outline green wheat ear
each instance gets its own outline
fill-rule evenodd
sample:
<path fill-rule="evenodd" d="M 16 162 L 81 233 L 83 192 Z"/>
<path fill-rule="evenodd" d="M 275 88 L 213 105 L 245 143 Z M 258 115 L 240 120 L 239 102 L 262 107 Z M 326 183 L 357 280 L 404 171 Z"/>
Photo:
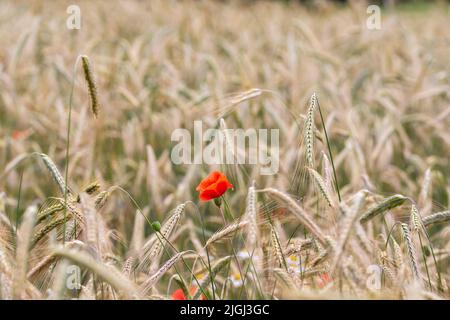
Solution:
<path fill-rule="evenodd" d="M 99 101 L 98 99 L 96 83 L 91 65 L 87 56 L 83 55 L 81 58 L 84 75 L 87 83 L 89 94 L 89 95 L 91 102 L 91 109 L 95 117 L 98 117 L 99 111 Z"/>

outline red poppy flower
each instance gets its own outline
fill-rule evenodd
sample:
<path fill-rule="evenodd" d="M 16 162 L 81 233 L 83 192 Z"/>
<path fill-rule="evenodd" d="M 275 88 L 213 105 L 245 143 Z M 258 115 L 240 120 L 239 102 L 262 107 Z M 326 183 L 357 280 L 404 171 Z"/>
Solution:
<path fill-rule="evenodd" d="M 208 201 L 219 197 L 223 195 L 229 188 L 233 189 L 233 186 L 228 181 L 225 175 L 218 171 L 213 171 L 204 179 L 199 184 L 196 189 L 200 193 L 199 196 L 200 200 L 204 201 Z"/>
<path fill-rule="evenodd" d="M 173 300 L 186 300 L 186 297 L 182 289 L 177 289 L 177 290 L 173 292 L 172 297 Z"/>
<path fill-rule="evenodd" d="M 182 289 L 177 289 L 177 290 L 173 292 L 172 297 L 173 300 L 187 300 L 187 298 Z M 197 286 L 191 286 L 190 291 L 190 295 L 192 296 L 195 294 Z M 206 298 L 203 294 L 201 298 L 202 300 L 206 300 Z"/>

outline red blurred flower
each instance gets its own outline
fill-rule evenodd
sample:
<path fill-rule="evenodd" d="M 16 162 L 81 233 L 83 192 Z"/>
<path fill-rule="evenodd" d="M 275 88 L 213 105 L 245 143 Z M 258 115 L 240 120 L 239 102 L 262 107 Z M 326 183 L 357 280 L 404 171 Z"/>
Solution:
<path fill-rule="evenodd" d="M 173 300 L 187 300 L 187 298 L 182 289 L 177 289 L 177 290 L 173 292 L 172 297 Z M 195 294 L 197 286 L 191 286 L 190 290 L 190 295 L 192 296 Z M 202 300 L 206 300 L 206 298 L 203 294 L 201 298 Z"/>
<path fill-rule="evenodd" d="M 223 195 L 229 188 L 233 189 L 233 186 L 228 181 L 225 175 L 218 171 L 213 171 L 204 179 L 199 184 L 196 189 L 199 193 L 199 197 L 201 201 L 208 201 L 219 197 Z"/>
<path fill-rule="evenodd" d="M 172 297 L 173 300 L 186 300 L 186 297 L 182 289 L 177 289 L 177 290 L 173 292 Z"/>
<path fill-rule="evenodd" d="M 319 276 L 320 280 L 318 284 L 320 288 L 322 288 L 328 284 L 328 283 L 332 282 L 332 279 L 329 274 L 325 272 L 326 273 L 321 273 Z"/>
<path fill-rule="evenodd" d="M 27 135 L 28 131 L 26 130 L 19 130 L 15 129 L 17 130 L 13 130 L 11 136 L 13 140 L 17 140 L 16 141 L 21 139 Z"/>
<path fill-rule="evenodd" d="M 282 207 L 274 209 L 273 213 L 272 214 L 273 217 L 278 219 L 282 219 L 286 217 L 286 212 L 287 212 L 286 208 L 283 208 Z"/>

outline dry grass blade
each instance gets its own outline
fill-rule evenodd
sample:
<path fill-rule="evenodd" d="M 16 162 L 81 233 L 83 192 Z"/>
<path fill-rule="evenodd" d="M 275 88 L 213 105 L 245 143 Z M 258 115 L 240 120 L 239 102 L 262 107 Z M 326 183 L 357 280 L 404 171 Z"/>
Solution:
<path fill-rule="evenodd" d="M 338 242 L 336 250 L 337 251 L 334 258 L 333 262 L 331 266 L 331 272 L 334 273 L 343 254 L 347 243 L 349 240 L 354 223 L 357 222 L 358 214 L 360 210 L 363 205 L 366 194 L 366 191 L 360 191 L 357 195 L 351 208 L 346 214 L 342 222 L 341 227 L 339 231 L 340 236 Z"/>
<path fill-rule="evenodd" d="M 64 207 L 63 203 L 59 202 L 57 203 L 52 205 L 42 210 L 39 210 L 38 214 L 37 215 L 37 224 L 41 223 L 43 220 L 47 220 L 51 218 L 58 212 L 62 211 L 64 208 Z"/>
<path fill-rule="evenodd" d="M 27 277 L 28 279 L 32 279 L 35 275 L 44 269 L 48 268 L 50 264 L 54 262 L 55 258 L 52 254 L 45 256 L 37 265 L 36 265 L 28 272 Z"/>
<path fill-rule="evenodd" d="M 83 252 L 77 250 L 61 248 L 62 247 L 53 249 L 53 253 L 54 255 L 66 258 L 88 269 L 94 273 L 102 279 L 109 284 L 116 290 L 121 293 L 125 298 L 129 298 L 138 297 L 139 295 L 138 291 L 134 284 L 120 273 L 119 271 L 108 265 L 100 263 L 87 254 Z"/>
<path fill-rule="evenodd" d="M 96 196 L 95 201 L 95 205 L 97 210 L 99 210 L 104 207 L 111 193 L 109 190 L 106 190 L 101 192 Z"/>
<path fill-rule="evenodd" d="M 145 224 L 146 222 L 144 216 L 146 214 L 144 209 L 144 215 L 140 214 L 137 210 L 135 216 L 135 218 L 133 230 L 133 235 L 131 241 L 130 248 L 130 252 L 133 254 L 138 252 L 142 247 L 144 243 L 145 233 Z"/>
<path fill-rule="evenodd" d="M 207 241 L 205 245 L 205 247 L 207 247 L 216 242 L 230 236 L 239 230 L 240 230 L 246 226 L 250 223 L 246 220 L 242 221 L 236 222 L 225 227 L 221 230 L 213 234 Z"/>
<path fill-rule="evenodd" d="M 417 205 L 412 204 L 411 206 L 410 225 L 413 231 L 414 230 L 415 232 L 419 232 L 422 228 L 421 218 L 418 210 L 416 206 Z"/>
<path fill-rule="evenodd" d="M 53 219 L 49 222 L 43 226 L 38 229 L 35 233 L 33 237 L 32 243 L 35 244 L 37 243 L 51 231 L 67 222 L 71 220 L 73 218 L 69 215 L 64 216 L 66 217 L 63 216 Z"/>
<path fill-rule="evenodd" d="M 275 268 L 274 267 L 273 272 L 277 280 L 278 279 L 282 284 L 282 285 L 286 286 L 288 289 L 295 290 L 297 287 L 294 281 L 292 276 L 284 269 L 280 268 Z"/>
<path fill-rule="evenodd" d="M 256 201 L 257 203 L 254 180 L 252 184 L 249 188 L 248 191 L 246 208 L 245 215 L 246 218 L 249 222 L 248 232 L 248 236 L 247 236 L 249 248 L 255 247 L 258 237 L 258 225 L 256 207 Z"/>
<path fill-rule="evenodd" d="M 316 95 L 314 92 L 310 99 L 310 104 L 308 108 L 307 115 L 305 123 L 305 133 L 306 155 L 306 163 L 309 168 L 314 168 L 314 140 L 315 134 L 314 115 L 317 105 L 317 100 Z"/>
<path fill-rule="evenodd" d="M 53 283 L 50 292 L 49 298 L 53 300 L 58 300 L 63 298 L 63 293 L 66 288 L 67 282 L 67 271 L 69 266 L 69 262 L 66 260 L 64 260 L 59 263 L 58 264 L 55 270 L 54 275 Z"/>
<path fill-rule="evenodd" d="M 450 211 L 441 211 L 443 212 L 438 212 L 430 215 L 424 218 L 423 217 L 423 221 L 424 226 L 430 226 L 436 224 L 449 222 L 450 220 Z"/>
<path fill-rule="evenodd" d="M 86 193 L 81 193 L 80 195 L 81 209 L 84 215 L 86 223 L 85 229 L 86 231 L 86 237 L 87 243 L 98 250 L 99 244 L 99 234 L 98 219 L 94 203 L 90 196 Z"/>
<path fill-rule="evenodd" d="M 411 237 L 409 229 L 407 224 L 403 223 L 402 222 L 401 227 L 404 241 L 405 241 L 407 249 L 409 259 L 411 268 L 413 275 L 416 280 L 420 280 L 420 275 L 417 260 L 415 247 Z"/>
<path fill-rule="evenodd" d="M 283 204 L 287 205 L 287 209 L 288 209 L 296 216 L 312 235 L 314 235 L 322 244 L 326 245 L 327 243 L 325 234 L 321 230 L 308 215 L 300 206 L 296 201 L 286 194 L 276 189 L 272 188 L 268 188 L 257 191 L 260 192 L 267 193 L 283 203 Z"/>
<path fill-rule="evenodd" d="M 122 269 L 122 273 L 128 277 L 130 276 L 132 271 L 135 260 L 136 259 L 132 256 L 125 261 L 125 262 Z"/>
<path fill-rule="evenodd" d="M 211 275 L 215 278 L 220 271 L 230 263 L 232 257 L 231 256 L 227 256 L 222 258 L 221 258 L 217 261 L 214 264 L 211 269 L 211 272 L 206 275 L 200 282 L 200 286 L 201 286 L 203 290 L 206 290 L 211 281 L 211 279 L 210 275 Z M 203 291 L 198 288 L 197 289 L 193 295 L 193 300 L 195 300 L 199 299 L 202 292 Z"/>
<path fill-rule="evenodd" d="M 168 260 L 163 266 L 147 279 L 141 286 L 141 290 L 144 295 L 148 293 L 148 292 L 159 280 L 166 272 L 172 268 L 175 263 L 179 261 L 182 256 L 188 252 L 189 251 L 183 251 L 185 252 L 180 252 L 175 255 Z"/>
<path fill-rule="evenodd" d="M 39 154 L 45 165 L 49 171 L 52 177 L 55 181 L 57 184 L 59 188 L 61 193 L 64 194 L 66 190 L 66 186 L 65 181 L 58 169 L 52 160 L 46 154 L 42 153 Z"/>
<path fill-rule="evenodd" d="M 90 184 L 83 188 L 83 192 L 84 192 L 90 195 L 94 195 L 100 190 L 101 186 L 98 181 L 95 181 L 91 183 Z M 80 195 L 78 195 L 77 198 L 77 202 L 80 202 Z"/>
<path fill-rule="evenodd" d="M 320 174 L 315 170 L 309 167 L 307 168 L 319 190 L 320 195 L 326 200 L 327 204 L 331 207 L 333 207 L 332 197 L 331 196 L 328 188 L 325 182 Z"/>
<path fill-rule="evenodd" d="M 8 250 L 1 245 L 1 242 L 0 245 L 0 274 L 8 275 L 9 276 L 12 270 L 11 264 L 12 266 L 11 260 L 12 260 L 8 255 Z"/>
<path fill-rule="evenodd" d="M 395 239 L 393 239 L 393 261 L 395 268 L 397 271 L 397 273 L 399 273 L 403 265 L 403 256 L 402 251 L 399 245 Z"/>
<path fill-rule="evenodd" d="M 16 299 L 20 298 L 26 285 L 26 277 L 28 265 L 29 252 L 31 243 L 33 229 L 36 217 L 37 209 L 35 206 L 28 208 L 24 214 L 24 218 L 18 231 L 17 238 L 16 261 L 14 274 L 13 279 L 13 297 Z"/>
<path fill-rule="evenodd" d="M 286 262 L 284 258 L 280 243 L 279 242 L 279 237 L 274 227 L 272 227 L 271 230 L 270 242 L 273 249 L 275 253 L 275 258 L 276 256 L 279 266 L 280 266 L 284 267 L 287 271 L 287 267 Z"/>

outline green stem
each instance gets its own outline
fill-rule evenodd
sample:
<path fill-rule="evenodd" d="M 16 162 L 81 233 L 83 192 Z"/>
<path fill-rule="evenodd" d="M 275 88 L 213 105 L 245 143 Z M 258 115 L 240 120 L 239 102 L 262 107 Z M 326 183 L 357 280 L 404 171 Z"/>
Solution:
<path fill-rule="evenodd" d="M 432 287 L 431 280 L 428 267 L 427 265 L 426 258 L 423 247 L 422 238 L 420 234 L 420 230 L 418 230 L 418 234 L 420 246 L 421 246 L 422 256 L 424 263 L 427 275 L 429 286 L 431 291 L 432 291 Z"/>
<path fill-rule="evenodd" d="M 222 196 L 224 204 L 229 212 L 228 212 L 234 222 L 235 219 L 234 216 L 232 213 L 229 205 L 225 198 Z M 237 257 L 235 253 L 234 247 L 232 245 L 234 257 L 237 262 L 238 267 L 240 272 L 241 278 L 244 284 L 245 278 L 242 277 L 242 273 L 240 265 L 237 259 Z M 256 269 L 253 263 L 253 257 L 254 249 L 250 258 L 250 262 L 254 270 L 256 270 Z M 255 273 L 256 278 L 258 283 L 260 284 L 259 277 L 257 273 Z M 234 234 L 231 240 L 231 244 L 232 243 L 235 237 L 235 234 Z M 227 272 L 227 277 L 229 276 L 230 268 L 229 268 Z M 242 239 L 243 240 L 244 240 L 242 234 L 239 233 Z M 261 290 L 259 294 L 263 295 Z M 226 283 L 225 281 L 225 285 L 226 287 Z"/>
<path fill-rule="evenodd" d="M 18 197 L 16 209 L 15 233 L 16 245 L 17 243 L 17 232 L 19 217 L 20 205 L 21 197 L 22 191 L 21 193 L 22 188 L 23 174 L 23 169 L 21 172 L 19 184 Z"/>
<path fill-rule="evenodd" d="M 79 55 L 76 60 L 73 70 L 73 75 L 71 87 L 71 91 L 69 101 L 69 108 L 67 124 L 66 147 L 66 152 L 65 156 L 66 160 L 65 167 L 65 178 L 64 201 L 65 205 L 64 210 L 64 219 L 66 219 L 67 211 L 67 206 L 68 184 L 69 162 L 70 138 L 71 124 L 71 120 L 73 100 L 74 89 L 75 85 L 76 73 L 77 66 L 80 60 L 81 56 Z M 63 244 L 65 244 L 66 221 L 63 226 Z M 75 235 L 76 233 L 76 219 L 74 219 L 75 226 Z"/>
<path fill-rule="evenodd" d="M 206 256 L 207 254 L 208 269 L 209 275 L 211 279 L 212 292 L 213 296 L 213 300 L 215 300 L 215 288 L 214 275 L 212 272 L 210 257 L 208 248 L 205 245 Z M 196 211 L 198 214 L 199 215 L 202 226 L 202 234 L 204 245 L 206 244 L 205 226 L 205 222 L 203 218 L 203 217 L 198 209 L 198 207 L 191 201 L 187 201 L 191 203 L 195 206 Z"/>
<path fill-rule="evenodd" d="M 181 259 L 186 268 L 187 268 L 192 275 L 199 288 L 199 289 L 205 296 L 205 297 L 209 298 L 207 293 L 204 291 L 199 281 L 192 270 L 188 265 L 183 257 L 181 255 Z M 158 239 L 161 243 L 164 249 L 169 256 L 170 258 L 170 255 L 167 250 L 164 243 L 162 241 L 159 237 L 159 236 L 163 237 L 161 238 L 166 241 L 173 250 L 177 253 L 179 253 L 179 252 L 168 239 L 163 236 L 161 232 L 155 232 L 156 235 Z M 183 280 L 183 279 L 179 273 L 177 272 L 181 280 L 182 282 Z M 204 261 L 201 258 L 200 256 L 200 261 Z"/>
<path fill-rule="evenodd" d="M 327 144 L 328 151 L 330 158 L 330 159 L 332 166 L 335 184 L 336 189 L 338 196 L 339 201 L 341 202 L 341 198 L 340 191 L 337 179 L 337 175 L 336 172 L 330 144 L 326 128 L 323 116 L 321 110 L 320 105 L 318 99 L 317 100 L 317 104 L 321 120 L 324 131 Z"/>
<path fill-rule="evenodd" d="M 235 236 L 235 233 L 232 238 L 230 240 L 233 256 L 235 260 L 238 267 L 239 272 L 242 280 L 243 278 L 244 280 L 242 269 L 238 259 L 233 245 L 233 241 Z M 224 196 L 222 196 L 222 201 L 224 205 L 224 210 L 227 214 L 232 220 L 233 221 L 235 220 L 234 216 L 231 212 L 231 211 L 230 207 Z M 229 271 L 231 269 L 228 269 L 228 273 Z"/>

